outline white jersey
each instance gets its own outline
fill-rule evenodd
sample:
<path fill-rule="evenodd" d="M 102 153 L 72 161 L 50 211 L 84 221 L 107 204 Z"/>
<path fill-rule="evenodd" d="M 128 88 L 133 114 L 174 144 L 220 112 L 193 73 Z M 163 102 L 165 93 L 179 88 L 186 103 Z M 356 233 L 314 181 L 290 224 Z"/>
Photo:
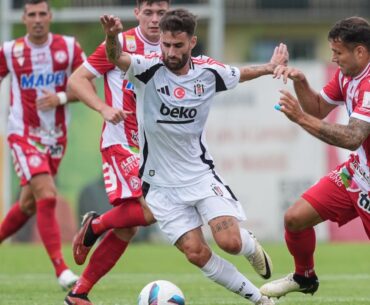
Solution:
<path fill-rule="evenodd" d="M 137 104 L 137 116 L 139 128 L 140 160 L 141 164 L 140 173 L 144 181 L 150 184 L 162 186 L 184 186 L 197 183 L 213 172 L 213 160 L 208 152 L 204 132 L 204 128 L 209 112 L 212 101 L 216 93 L 233 88 L 238 84 L 240 77 L 239 69 L 221 64 L 210 58 L 202 56 L 191 59 L 190 69 L 187 75 L 177 76 L 165 67 L 160 57 L 154 55 L 150 56 L 131 55 L 131 64 L 127 74 L 128 79 L 134 84 L 135 88 Z"/>

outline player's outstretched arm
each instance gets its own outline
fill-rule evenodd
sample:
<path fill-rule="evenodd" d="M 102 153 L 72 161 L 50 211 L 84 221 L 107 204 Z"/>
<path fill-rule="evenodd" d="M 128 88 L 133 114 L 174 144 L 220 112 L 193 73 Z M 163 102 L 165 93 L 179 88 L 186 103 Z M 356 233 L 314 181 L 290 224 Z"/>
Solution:
<path fill-rule="evenodd" d="M 280 65 L 275 68 L 274 73 L 274 78 L 280 79 L 282 77 L 285 85 L 290 78 L 293 82 L 294 88 L 297 95 L 298 100 L 301 106 L 305 112 L 317 118 L 322 119 L 326 117 L 336 106 L 328 103 L 322 98 L 320 94 L 310 87 L 306 77 L 303 72 L 293 67 Z"/>
<path fill-rule="evenodd" d="M 120 122 L 124 119 L 126 115 L 122 109 L 117 109 L 109 106 L 97 95 L 93 82 L 95 78 L 95 75 L 82 65 L 74 72 L 73 72 L 68 81 L 68 88 L 72 93 L 78 97 L 78 99 L 92 109 L 98 112 L 102 116 L 104 120 L 114 124 L 118 124 Z"/>
<path fill-rule="evenodd" d="M 296 123 L 312 135 L 317 138 L 328 144 L 354 151 L 360 147 L 360 146 L 370 134 L 370 123 L 351 117 L 349 121 L 348 125 L 336 124 L 331 124 L 321 120 L 307 113 L 302 110 L 297 99 L 289 92 L 285 90 L 281 90 L 281 96 L 279 101 L 280 109 L 290 120 Z"/>
<path fill-rule="evenodd" d="M 274 51 L 269 63 L 263 64 L 262 65 L 246 66 L 240 68 L 240 82 L 242 82 L 254 79 L 264 75 L 273 74 L 275 68 L 279 65 L 287 65 L 289 60 L 289 55 L 286 44 L 280 43 L 279 46 L 275 47 Z"/>
<path fill-rule="evenodd" d="M 112 15 L 103 15 L 100 19 L 103 29 L 106 35 L 106 40 L 105 38 L 106 46 L 106 54 L 109 61 L 121 69 L 121 70 L 126 71 L 129 69 L 131 62 L 131 58 L 129 54 L 125 52 L 122 52 L 122 48 L 118 40 L 118 34 L 122 32 L 123 28 L 122 24 L 119 18 Z"/>

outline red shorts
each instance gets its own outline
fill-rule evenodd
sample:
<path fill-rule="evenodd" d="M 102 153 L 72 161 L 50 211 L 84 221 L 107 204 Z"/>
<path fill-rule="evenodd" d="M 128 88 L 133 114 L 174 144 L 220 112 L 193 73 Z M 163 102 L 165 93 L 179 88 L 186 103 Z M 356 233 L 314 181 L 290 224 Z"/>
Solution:
<path fill-rule="evenodd" d="M 337 223 L 341 226 L 355 218 L 360 217 L 367 234 L 370 240 L 370 198 L 369 193 L 356 189 L 346 188 L 341 176 L 341 169 L 345 165 L 343 164 L 336 169 L 320 180 L 303 194 L 302 197 L 310 203 L 318 213 L 323 220 L 330 220 Z"/>
<path fill-rule="evenodd" d="M 65 152 L 66 145 L 66 141 L 52 145 L 45 145 L 37 142 L 29 138 L 13 134 L 8 137 L 8 141 L 13 159 L 14 167 L 17 174 L 20 178 L 20 185 L 23 186 L 29 182 L 31 178 L 39 174 L 47 173 L 53 176 L 57 174 L 58 169 Z"/>
<path fill-rule="evenodd" d="M 139 172 L 139 157 L 126 150 L 120 145 L 114 145 L 102 150 L 103 173 L 106 191 L 110 202 L 113 206 L 122 203 L 123 200 L 131 198 L 137 198 L 142 196 L 141 179 L 138 178 Z"/>

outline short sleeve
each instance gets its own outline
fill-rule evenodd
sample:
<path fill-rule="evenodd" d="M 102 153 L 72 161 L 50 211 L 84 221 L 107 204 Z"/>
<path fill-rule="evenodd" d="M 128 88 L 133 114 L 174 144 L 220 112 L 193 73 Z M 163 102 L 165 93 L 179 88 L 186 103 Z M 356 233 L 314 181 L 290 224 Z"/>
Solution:
<path fill-rule="evenodd" d="M 338 69 L 333 77 L 320 92 L 320 94 L 327 103 L 337 105 L 341 105 L 345 103 L 340 83 L 341 79 L 343 76 L 340 71 L 340 69 Z"/>

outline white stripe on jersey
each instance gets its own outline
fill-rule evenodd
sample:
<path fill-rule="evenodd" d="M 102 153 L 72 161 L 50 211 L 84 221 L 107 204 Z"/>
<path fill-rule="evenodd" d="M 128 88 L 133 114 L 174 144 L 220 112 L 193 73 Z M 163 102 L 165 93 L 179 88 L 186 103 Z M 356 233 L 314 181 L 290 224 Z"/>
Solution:
<path fill-rule="evenodd" d="M 28 166 L 26 157 L 23 152 L 21 147 L 19 145 L 15 144 L 13 145 L 17 160 L 22 172 L 28 182 L 31 178 L 31 174 Z"/>

